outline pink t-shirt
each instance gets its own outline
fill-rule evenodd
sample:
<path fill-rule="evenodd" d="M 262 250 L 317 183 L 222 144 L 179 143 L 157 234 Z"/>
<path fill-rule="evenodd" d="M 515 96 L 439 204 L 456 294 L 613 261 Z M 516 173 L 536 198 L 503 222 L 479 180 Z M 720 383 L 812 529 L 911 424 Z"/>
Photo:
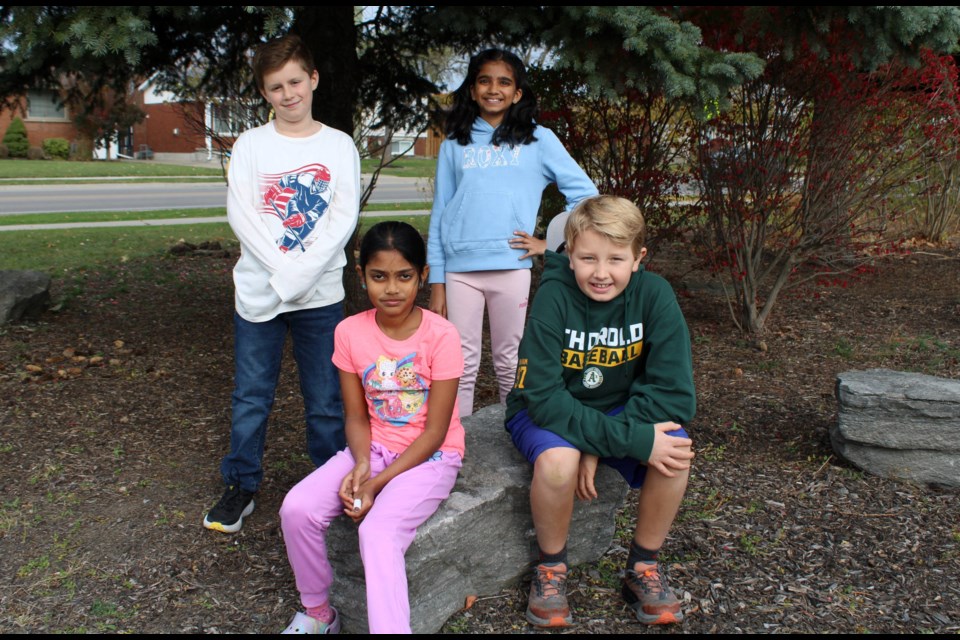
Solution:
<path fill-rule="evenodd" d="M 412 336 L 400 342 L 385 335 L 376 323 L 374 309 L 346 318 L 336 327 L 333 363 L 341 370 L 354 373 L 360 378 L 365 394 L 370 419 L 372 440 L 397 453 L 402 453 L 425 430 L 431 381 L 459 378 L 463 372 L 463 360 L 459 334 L 451 322 L 423 308 L 421 324 Z M 455 404 L 448 432 L 440 450 L 464 454 L 464 431 Z"/>

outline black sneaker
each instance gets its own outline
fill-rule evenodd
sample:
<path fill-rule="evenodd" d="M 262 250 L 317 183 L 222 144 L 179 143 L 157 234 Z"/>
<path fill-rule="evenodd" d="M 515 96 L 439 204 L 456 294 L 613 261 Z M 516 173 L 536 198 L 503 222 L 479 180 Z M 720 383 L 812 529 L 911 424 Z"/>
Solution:
<path fill-rule="evenodd" d="M 203 526 L 209 529 L 226 533 L 236 533 L 242 528 L 243 518 L 253 513 L 254 508 L 253 493 L 241 489 L 235 485 L 230 485 L 216 505 L 211 509 L 204 519 Z"/>

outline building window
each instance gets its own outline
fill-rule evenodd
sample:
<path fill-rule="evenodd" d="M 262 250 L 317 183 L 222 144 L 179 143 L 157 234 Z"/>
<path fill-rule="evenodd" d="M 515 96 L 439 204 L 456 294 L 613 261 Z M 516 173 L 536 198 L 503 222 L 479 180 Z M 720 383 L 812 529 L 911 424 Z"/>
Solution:
<path fill-rule="evenodd" d="M 210 128 L 214 135 L 229 137 L 237 137 L 242 131 L 257 126 L 256 124 L 250 124 L 251 120 L 251 115 L 241 106 L 237 106 L 230 108 L 225 105 L 211 105 L 211 121 Z"/>
<path fill-rule="evenodd" d="M 29 90 L 27 93 L 27 118 L 31 120 L 46 120 L 67 121 L 68 119 L 64 106 L 61 102 L 59 96 L 56 92 L 49 90 Z"/>
<path fill-rule="evenodd" d="M 416 156 L 415 145 L 416 140 L 414 138 L 406 137 L 402 137 L 400 138 L 396 138 L 391 141 L 391 147 L 390 151 L 392 156 L 406 155 L 411 156 Z"/>

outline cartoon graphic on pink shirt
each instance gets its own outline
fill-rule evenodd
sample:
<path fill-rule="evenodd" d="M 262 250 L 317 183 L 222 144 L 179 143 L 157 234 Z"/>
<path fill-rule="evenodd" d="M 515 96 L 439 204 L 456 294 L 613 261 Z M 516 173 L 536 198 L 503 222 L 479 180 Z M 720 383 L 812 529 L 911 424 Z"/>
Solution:
<path fill-rule="evenodd" d="M 416 354 L 414 353 L 400 359 L 392 359 L 383 355 L 379 356 L 376 362 L 364 370 L 362 380 L 366 395 L 371 401 L 376 414 L 387 422 L 398 427 L 404 426 L 417 414 L 427 401 L 428 387 L 423 378 L 417 374 L 414 365 Z"/>

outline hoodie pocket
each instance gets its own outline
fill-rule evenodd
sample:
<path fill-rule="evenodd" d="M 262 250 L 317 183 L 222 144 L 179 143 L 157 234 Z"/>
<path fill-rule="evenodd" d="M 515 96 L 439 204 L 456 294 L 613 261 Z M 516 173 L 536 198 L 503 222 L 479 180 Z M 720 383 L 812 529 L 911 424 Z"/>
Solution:
<path fill-rule="evenodd" d="M 444 216 L 450 221 L 443 225 L 442 235 L 446 240 L 445 245 L 453 253 L 504 251 L 510 250 L 508 243 L 515 230 L 522 228 L 511 191 L 470 191 L 464 193 L 462 198 L 455 200 Z"/>

